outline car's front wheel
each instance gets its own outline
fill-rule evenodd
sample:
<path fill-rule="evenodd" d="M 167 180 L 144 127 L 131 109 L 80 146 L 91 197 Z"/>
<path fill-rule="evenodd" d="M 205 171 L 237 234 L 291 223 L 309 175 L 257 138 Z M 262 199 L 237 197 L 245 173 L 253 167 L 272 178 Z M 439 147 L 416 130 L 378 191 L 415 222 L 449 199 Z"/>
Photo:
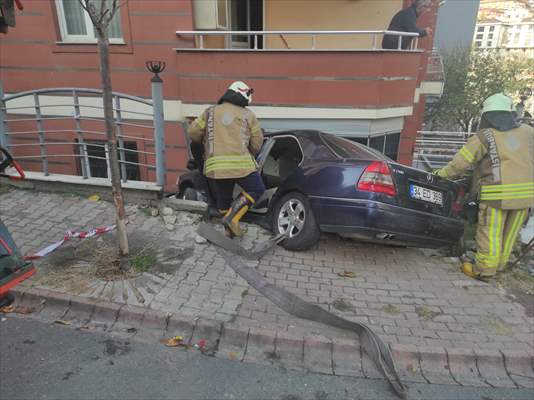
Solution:
<path fill-rule="evenodd" d="M 278 200 L 274 209 L 272 221 L 272 226 L 274 234 L 284 234 L 288 236 L 281 244 L 285 249 L 298 251 L 308 249 L 317 243 L 320 237 L 320 232 L 308 200 L 306 196 L 298 192 L 290 192 L 282 197 Z"/>

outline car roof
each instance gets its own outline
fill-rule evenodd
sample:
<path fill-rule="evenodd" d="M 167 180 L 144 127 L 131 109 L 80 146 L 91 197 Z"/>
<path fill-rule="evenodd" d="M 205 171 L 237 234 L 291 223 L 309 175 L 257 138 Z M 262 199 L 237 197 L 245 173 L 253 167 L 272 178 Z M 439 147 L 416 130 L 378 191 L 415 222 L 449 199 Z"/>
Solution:
<path fill-rule="evenodd" d="M 289 135 L 299 136 L 312 138 L 310 137 L 317 137 L 321 134 L 325 133 L 317 130 L 286 130 L 284 131 L 268 131 L 264 133 L 265 138 L 266 137 L 273 137 Z"/>

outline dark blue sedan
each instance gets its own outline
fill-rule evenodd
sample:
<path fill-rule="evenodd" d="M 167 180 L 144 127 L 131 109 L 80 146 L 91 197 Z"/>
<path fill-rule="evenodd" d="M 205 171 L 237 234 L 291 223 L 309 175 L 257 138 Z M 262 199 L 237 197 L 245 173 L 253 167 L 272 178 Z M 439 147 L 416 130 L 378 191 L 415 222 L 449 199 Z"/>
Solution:
<path fill-rule="evenodd" d="M 289 237 L 281 244 L 289 250 L 306 250 L 318 242 L 321 232 L 330 232 L 360 240 L 408 246 L 429 247 L 448 247 L 458 242 L 463 232 L 463 222 L 461 214 L 464 191 L 458 184 L 417 169 L 400 164 L 365 146 L 327 133 L 306 130 L 302 131 L 288 131 L 266 134 L 263 147 L 257 158 L 267 190 L 250 212 L 251 217 L 269 227 L 275 234 L 284 233 Z M 209 185 L 197 169 L 190 165 L 191 170 L 180 177 L 178 184 L 178 197 L 190 199 L 211 198 Z"/>

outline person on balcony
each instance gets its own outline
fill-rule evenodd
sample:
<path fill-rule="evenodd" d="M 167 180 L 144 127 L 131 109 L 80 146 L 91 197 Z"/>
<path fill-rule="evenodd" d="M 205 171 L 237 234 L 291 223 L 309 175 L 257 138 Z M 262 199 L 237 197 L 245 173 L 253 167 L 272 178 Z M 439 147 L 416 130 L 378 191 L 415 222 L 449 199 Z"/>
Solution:
<path fill-rule="evenodd" d="M 430 5 L 430 0 L 414 0 L 411 6 L 396 13 L 389 24 L 388 31 L 394 31 L 418 33 L 420 38 L 431 34 L 432 32 L 431 28 L 418 28 L 416 24 L 417 18 L 427 11 Z M 382 43 L 382 49 L 399 49 L 399 36 L 395 35 L 384 35 Z M 406 37 L 402 37 L 401 45 L 401 49 L 406 49 L 410 47 L 413 37 L 404 36 Z"/>
<path fill-rule="evenodd" d="M 472 136 L 448 164 L 436 172 L 441 177 L 452 179 L 465 175 L 468 169 L 473 169 L 473 180 L 477 187 L 480 201 L 476 234 L 477 251 L 474 264 L 470 261 L 463 264 L 463 272 L 468 276 L 485 279 L 494 275 L 506 266 L 521 228 L 528 214 L 528 209 L 534 207 L 534 128 L 517 122 L 512 99 L 501 93 L 488 97 L 483 104 L 482 114 L 478 133 Z"/>
<path fill-rule="evenodd" d="M 226 233 L 229 237 L 242 236 L 243 232 L 239 225 L 239 221 L 248 210 L 259 198 L 266 189 L 259 173 L 255 157 L 259 152 L 263 143 L 263 133 L 255 114 L 247 107 L 252 100 L 253 89 L 240 80 L 232 83 L 216 105 L 208 108 L 192 123 L 188 130 L 188 134 L 193 142 L 204 144 L 204 175 L 214 183 L 217 206 L 222 216 L 222 221 Z M 234 187 L 237 183 L 242 189 L 241 193 L 232 203 Z"/>

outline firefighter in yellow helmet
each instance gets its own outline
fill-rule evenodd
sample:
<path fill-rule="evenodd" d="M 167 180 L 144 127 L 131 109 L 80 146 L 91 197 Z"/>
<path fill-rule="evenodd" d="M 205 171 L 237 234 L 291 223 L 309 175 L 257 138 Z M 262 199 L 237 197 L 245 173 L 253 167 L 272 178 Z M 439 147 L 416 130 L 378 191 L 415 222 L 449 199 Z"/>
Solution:
<path fill-rule="evenodd" d="M 192 141 L 204 144 L 204 175 L 214 183 L 217 207 L 223 216 L 222 223 L 228 236 L 242 236 L 243 232 L 240 228 L 239 221 L 248 210 L 259 198 L 266 189 L 259 173 L 255 157 L 259 152 L 263 143 L 263 132 L 255 115 L 247 106 L 251 103 L 253 90 L 243 82 L 237 81 L 230 85 L 228 89 L 215 106 L 207 108 L 189 127 L 188 133 Z M 235 183 L 239 185 L 243 190 L 240 195 L 232 202 Z"/>
<path fill-rule="evenodd" d="M 489 97 L 484 101 L 478 133 L 472 136 L 448 164 L 436 172 L 439 176 L 452 179 L 466 174 L 467 170 L 473 169 L 473 179 L 480 202 L 476 235 L 477 250 L 475 263 L 464 263 L 463 270 L 467 275 L 483 279 L 495 275 L 497 271 L 505 268 L 520 230 L 528 214 L 529 208 L 534 207 L 534 128 L 527 125 L 521 125 L 516 122 L 512 99 L 500 93 Z"/>

